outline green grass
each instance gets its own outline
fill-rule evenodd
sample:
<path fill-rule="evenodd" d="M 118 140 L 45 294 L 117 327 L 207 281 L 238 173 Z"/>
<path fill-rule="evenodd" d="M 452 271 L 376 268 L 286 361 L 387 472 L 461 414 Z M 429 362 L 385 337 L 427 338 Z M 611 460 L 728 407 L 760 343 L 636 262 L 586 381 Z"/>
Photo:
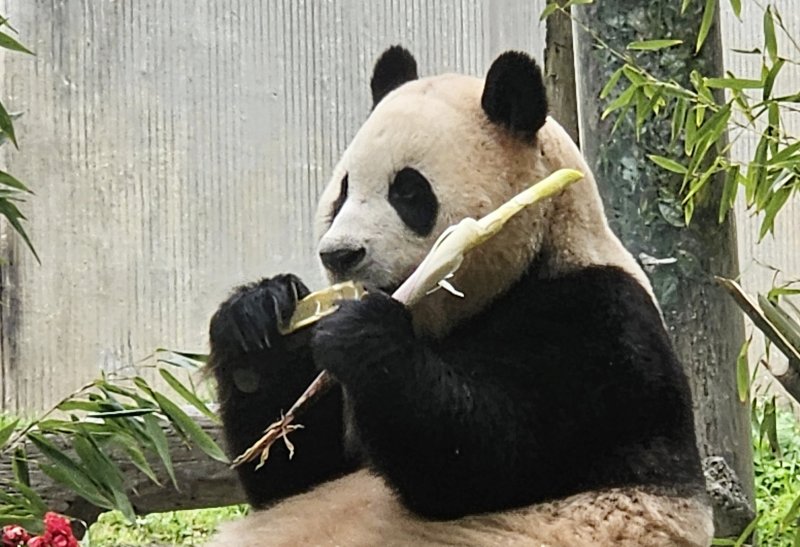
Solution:
<path fill-rule="evenodd" d="M 242 517 L 248 511 L 245 505 L 207 509 L 169 512 L 148 515 L 138 518 L 136 524 L 131 524 L 117 511 L 108 512 L 101 515 L 98 521 L 90 527 L 88 546 L 94 547 L 144 546 L 161 545 L 188 546 L 204 544 L 220 523 Z"/>
<path fill-rule="evenodd" d="M 795 512 L 793 517 L 787 521 L 786 517 L 795 503 L 800 503 L 800 426 L 791 412 L 778 412 L 777 425 L 780 454 L 774 453 L 766 439 L 759 443 L 756 433 L 754 449 L 756 497 L 757 509 L 760 516 L 757 528 L 757 533 L 762 547 L 795 547 L 800 545 L 800 528 L 798 524 L 799 513 Z"/>

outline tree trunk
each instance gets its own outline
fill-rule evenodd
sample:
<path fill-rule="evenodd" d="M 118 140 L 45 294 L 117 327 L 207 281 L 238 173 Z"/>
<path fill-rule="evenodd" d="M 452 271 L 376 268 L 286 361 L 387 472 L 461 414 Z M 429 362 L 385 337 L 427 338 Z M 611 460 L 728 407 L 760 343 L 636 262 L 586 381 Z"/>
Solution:
<path fill-rule="evenodd" d="M 753 466 L 748 402 L 739 402 L 736 385 L 736 359 L 744 337 L 743 317 L 731 298 L 714 281 L 713 275 L 736 279 L 739 271 L 733 214 L 729 214 L 725 223 L 718 223 L 718 206 L 722 184 L 719 180 L 697 204 L 690 226 L 684 226 L 678 193 L 682 177 L 664 171 L 647 159 L 648 154 L 669 155 L 670 119 L 646 122 L 637 140 L 633 117 L 629 115 L 612 135 L 615 116 L 600 119 L 606 102 L 599 99 L 600 91 L 621 63 L 604 48 L 598 48 L 584 26 L 597 33 L 614 51 L 625 52 L 627 44 L 638 39 L 682 38 L 683 45 L 640 55 L 638 61 L 654 74 L 686 84 L 693 68 L 705 74 L 723 74 L 718 20 L 699 54 L 693 52 L 705 2 L 690 2 L 685 14 L 680 13 L 681 2 L 670 0 L 605 0 L 576 8 L 576 52 L 578 69 L 582 149 L 599 183 L 612 228 L 644 266 L 654 286 L 672 339 L 692 386 L 698 444 L 705 463 L 710 492 L 715 503 L 715 520 L 718 537 L 738 534 L 753 515 Z M 732 469 L 740 484 L 730 484 L 730 478 L 717 478 L 724 468 Z"/>
<path fill-rule="evenodd" d="M 579 145 L 579 130 L 575 73 L 572 22 L 571 17 L 557 10 L 546 19 L 546 44 L 544 53 L 545 77 L 550 113 L 565 129 L 575 143 Z"/>

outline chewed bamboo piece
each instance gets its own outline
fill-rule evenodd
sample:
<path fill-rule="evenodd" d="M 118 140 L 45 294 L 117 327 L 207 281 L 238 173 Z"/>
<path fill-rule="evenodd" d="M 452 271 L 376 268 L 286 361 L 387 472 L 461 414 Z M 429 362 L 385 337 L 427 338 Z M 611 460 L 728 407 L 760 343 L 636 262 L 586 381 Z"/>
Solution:
<path fill-rule="evenodd" d="M 561 169 L 517 195 L 494 211 L 478 220 L 466 218 L 445 230 L 435 243 L 427 256 L 406 281 L 391 296 L 409 307 L 426 295 L 441 287 L 460 295 L 447 281 L 462 263 L 465 254 L 498 233 L 509 219 L 524 208 L 560 192 L 565 188 L 583 177 L 583 173 L 570 169 Z M 257 469 L 263 466 L 268 457 L 271 446 L 279 439 L 283 439 L 291 458 L 294 453 L 294 447 L 287 435 L 302 426 L 293 422 L 309 405 L 311 401 L 328 390 L 335 383 L 327 371 L 322 371 L 294 404 L 280 419 L 269 426 L 261 438 L 232 462 L 233 467 L 258 459 Z M 364 293 L 363 288 L 348 281 L 311 294 L 299 302 L 293 315 L 283 333 L 288 334 L 336 311 L 336 302 L 345 299 L 360 299 Z"/>

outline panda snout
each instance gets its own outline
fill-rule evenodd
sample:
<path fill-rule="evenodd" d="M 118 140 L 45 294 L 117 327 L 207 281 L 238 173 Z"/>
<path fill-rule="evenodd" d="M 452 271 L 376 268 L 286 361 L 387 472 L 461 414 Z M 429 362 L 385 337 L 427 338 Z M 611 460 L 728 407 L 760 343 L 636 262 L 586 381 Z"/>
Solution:
<path fill-rule="evenodd" d="M 356 248 L 342 248 L 320 251 L 319 255 L 322 263 L 326 269 L 337 276 L 342 276 L 354 269 L 357 265 L 361 263 L 367 253 L 365 247 L 358 247 Z"/>

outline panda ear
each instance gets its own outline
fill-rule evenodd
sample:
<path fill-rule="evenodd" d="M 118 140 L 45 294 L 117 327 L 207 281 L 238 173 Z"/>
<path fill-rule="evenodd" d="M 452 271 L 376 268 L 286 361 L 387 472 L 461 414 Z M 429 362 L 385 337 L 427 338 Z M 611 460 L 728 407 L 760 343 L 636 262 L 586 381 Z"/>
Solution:
<path fill-rule="evenodd" d="M 396 45 L 385 50 L 376 62 L 370 84 L 373 101 L 373 108 L 390 92 L 405 83 L 418 78 L 416 61 L 410 52 L 401 46 Z"/>
<path fill-rule="evenodd" d="M 521 52 L 510 51 L 500 55 L 492 64 L 486 77 L 481 103 L 483 109 L 492 122 L 502 125 L 521 137 L 532 139 L 536 133 L 545 123 L 548 111 L 546 92 L 540 68 L 534 59 Z"/>

